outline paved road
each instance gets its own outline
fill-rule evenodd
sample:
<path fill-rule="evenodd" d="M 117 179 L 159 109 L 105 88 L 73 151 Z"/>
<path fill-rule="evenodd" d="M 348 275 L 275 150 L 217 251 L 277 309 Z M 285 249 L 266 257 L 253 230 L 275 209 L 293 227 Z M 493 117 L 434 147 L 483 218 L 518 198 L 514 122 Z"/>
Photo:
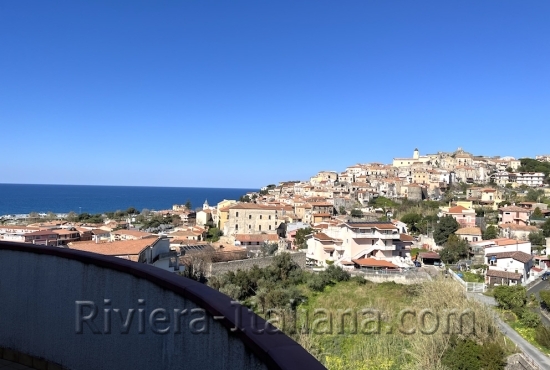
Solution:
<path fill-rule="evenodd" d="M 550 358 L 548 357 L 539 350 L 524 339 L 514 330 L 499 318 L 495 312 L 495 319 L 501 332 L 509 338 L 522 350 L 524 354 L 531 358 L 541 369 L 550 369 Z M 488 305 L 495 306 L 496 304 L 493 298 L 477 293 L 467 293 L 467 296 Z"/>
<path fill-rule="evenodd" d="M 540 291 L 549 289 L 550 287 L 548 280 L 546 281 L 540 280 L 534 285 L 527 290 L 528 294 L 535 294 L 538 300 L 540 298 L 539 293 Z M 547 316 L 543 315 L 540 311 L 541 311 L 540 307 L 537 307 L 537 310 L 541 317 L 542 321 L 544 325 L 550 327 L 550 321 Z"/>

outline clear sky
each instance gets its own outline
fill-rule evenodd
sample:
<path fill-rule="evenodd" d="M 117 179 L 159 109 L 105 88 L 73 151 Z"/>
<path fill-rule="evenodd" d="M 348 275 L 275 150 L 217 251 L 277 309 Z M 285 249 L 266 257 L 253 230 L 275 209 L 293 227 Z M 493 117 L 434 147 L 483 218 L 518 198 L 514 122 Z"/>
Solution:
<path fill-rule="evenodd" d="M 393 157 L 410 156 L 416 146 L 422 154 L 454 150 L 459 146 L 477 155 L 528 156 L 550 153 L 550 1 L 465 0 L 347 1 L 247 1 L 85 0 L 48 1 L 6 0 L 0 2 L 0 183 L 32 183 L 233 187 L 257 187 L 278 181 L 307 179 L 319 170 L 344 170 L 346 166 L 373 161 L 390 163 Z"/>

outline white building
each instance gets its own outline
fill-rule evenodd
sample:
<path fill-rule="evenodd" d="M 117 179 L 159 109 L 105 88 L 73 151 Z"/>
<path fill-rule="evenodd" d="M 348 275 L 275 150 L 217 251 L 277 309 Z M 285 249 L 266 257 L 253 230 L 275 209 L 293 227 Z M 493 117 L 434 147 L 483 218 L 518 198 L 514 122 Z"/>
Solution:
<path fill-rule="evenodd" d="M 330 226 L 321 233 L 317 233 L 310 236 L 307 241 L 308 247 L 306 257 L 308 263 L 317 266 L 325 266 L 331 263 L 341 266 L 346 266 L 358 259 L 369 258 L 390 261 L 398 265 L 405 265 L 405 258 L 410 257 L 409 251 L 405 249 L 405 245 L 409 245 L 410 241 L 408 235 L 400 234 L 398 227 L 389 222 L 349 222 Z"/>

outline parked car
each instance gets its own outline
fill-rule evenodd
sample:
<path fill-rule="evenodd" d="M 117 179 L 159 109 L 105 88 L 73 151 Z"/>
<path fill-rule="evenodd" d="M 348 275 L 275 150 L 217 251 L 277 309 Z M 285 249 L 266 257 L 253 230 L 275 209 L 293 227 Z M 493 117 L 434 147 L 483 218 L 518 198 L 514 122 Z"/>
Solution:
<path fill-rule="evenodd" d="M 548 272 L 544 272 L 542 275 L 542 280 L 547 280 L 550 276 L 550 271 L 546 271 Z"/>

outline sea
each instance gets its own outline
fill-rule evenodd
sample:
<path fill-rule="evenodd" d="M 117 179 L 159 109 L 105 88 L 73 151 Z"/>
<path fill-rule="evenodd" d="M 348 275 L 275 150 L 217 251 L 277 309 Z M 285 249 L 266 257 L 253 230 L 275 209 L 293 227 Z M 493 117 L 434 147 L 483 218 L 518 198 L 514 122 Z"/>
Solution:
<path fill-rule="evenodd" d="M 58 214 L 65 214 L 69 212 L 94 214 L 124 210 L 132 207 L 140 211 L 144 209 L 155 210 L 162 210 L 171 209 L 174 204 L 185 204 L 189 199 L 193 209 L 202 208 L 203 202 L 208 201 L 209 205 L 214 205 L 225 199 L 232 199 L 237 200 L 247 192 L 258 191 L 258 189 L 214 188 L 170 187 L 116 186 L 59 185 L 15 184 L 0 184 L 0 216 L 19 216 L 26 215 L 32 212 L 43 213 L 52 212 Z"/>

